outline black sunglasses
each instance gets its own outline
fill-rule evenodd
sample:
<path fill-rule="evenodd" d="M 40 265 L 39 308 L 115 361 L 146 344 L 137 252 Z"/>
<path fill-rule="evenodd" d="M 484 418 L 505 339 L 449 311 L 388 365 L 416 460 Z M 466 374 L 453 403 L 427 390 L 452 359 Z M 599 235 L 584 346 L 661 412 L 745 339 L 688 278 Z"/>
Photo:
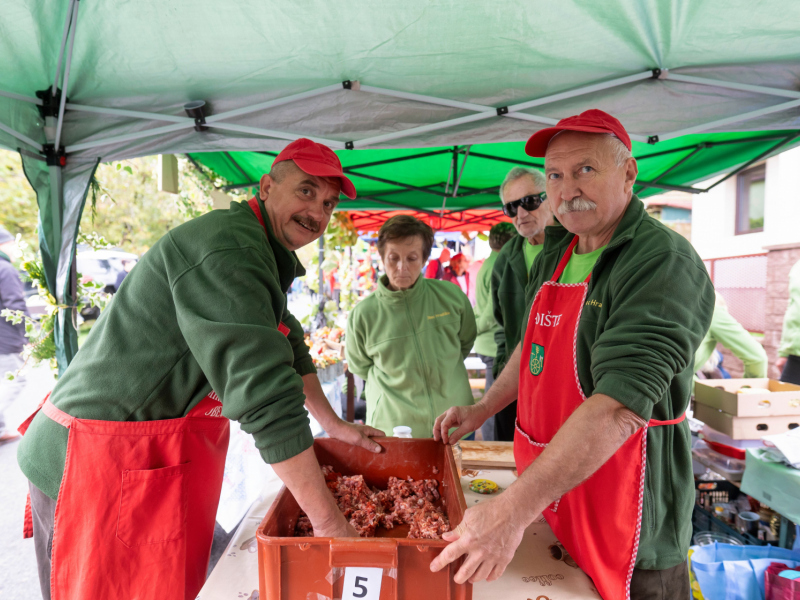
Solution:
<path fill-rule="evenodd" d="M 545 192 L 538 194 L 525 196 L 517 200 L 509 202 L 503 205 L 503 213 L 510 218 L 516 217 L 520 205 L 525 211 L 530 212 L 535 211 L 547 197 Z"/>

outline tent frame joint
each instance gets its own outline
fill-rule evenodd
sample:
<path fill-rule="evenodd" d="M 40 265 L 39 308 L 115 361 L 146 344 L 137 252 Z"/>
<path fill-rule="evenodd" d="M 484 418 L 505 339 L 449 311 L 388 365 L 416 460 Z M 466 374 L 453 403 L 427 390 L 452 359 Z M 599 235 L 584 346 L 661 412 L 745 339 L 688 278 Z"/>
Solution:
<path fill-rule="evenodd" d="M 48 88 L 41 90 L 35 92 L 35 96 L 41 100 L 42 104 L 37 106 L 38 109 L 42 118 L 51 117 L 57 118 L 58 116 L 62 93 L 62 89 L 57 87 L 54 94 L 52 88 L 48 86 Z"/>
<path fill-rule="evenodd" d="M 353 150 L 354 148 L 354 142 L 352 141 L 349 141 L 345 142 L 345 149 L 349 150 Z"/>
<path fill-rule="evenodd" d="M 496 110 L 497 116 L 501 116 L 505 115 L 509 113 L 509 109 L 507 105 L 502 107 L 498 107 Z"/>
<path fill-rule="evenodd" d="M 42 153 L 48 166 L 64 167 L 66 165 L 67 159 L 64 146 L 63 145 L 56 149 L 54 144 L 50 143 L 51 144 L 44 144 L 43 147 Z"/>
<path fill-rule="evenodd" d="M 652 135 L 648 137 L 647 142 L 648 144 L 653 145 L 657 144 L 659 141 L 659 136 L 657 135 Z"/>

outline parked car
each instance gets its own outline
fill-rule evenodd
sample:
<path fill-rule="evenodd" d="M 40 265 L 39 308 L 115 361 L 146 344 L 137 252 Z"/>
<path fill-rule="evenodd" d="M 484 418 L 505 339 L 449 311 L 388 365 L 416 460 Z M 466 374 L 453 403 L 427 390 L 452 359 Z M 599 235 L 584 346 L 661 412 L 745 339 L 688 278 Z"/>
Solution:
<path fill-rule="evenodd" d="M 85 281 L 94 281 L 102 284 L 104 293 L 115 293 L 124 277 L 138 260 L 137 255 L 115 249 L 95 250 L 78 248 L 76 267 L 79 277 Z M 89 306 L 82 309 L 80 313 L 84 320 L 96 319 L 100 312 L 99 308 Z"/>

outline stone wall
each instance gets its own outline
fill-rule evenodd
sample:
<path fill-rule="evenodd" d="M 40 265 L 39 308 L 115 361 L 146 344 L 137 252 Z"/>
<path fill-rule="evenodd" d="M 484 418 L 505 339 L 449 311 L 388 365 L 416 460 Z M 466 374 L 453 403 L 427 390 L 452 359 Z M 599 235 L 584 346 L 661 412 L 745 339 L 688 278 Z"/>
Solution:
<path fill-rule="evenodd" d="M 800 260 L 800 244 L 786 244 L 778 246 L 765 246 L 768 251 L 766 313 L 766 324 L 763 344 L 768 356 L 770 366 L 768 374 L 770 378 L 778 378 L 779 374 L 774 364 L 777 359 L 777 352 L 780 342 L 783 324 L 783 320 L 788 304 L 788 275 L 792 266 Z"/>

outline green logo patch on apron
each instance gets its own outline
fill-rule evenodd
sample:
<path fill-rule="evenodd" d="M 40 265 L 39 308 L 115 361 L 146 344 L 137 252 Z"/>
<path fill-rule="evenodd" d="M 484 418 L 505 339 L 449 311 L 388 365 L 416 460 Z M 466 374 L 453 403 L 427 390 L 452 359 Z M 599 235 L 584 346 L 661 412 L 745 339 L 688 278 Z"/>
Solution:
<path fill-rule="evenodd" d="M 532 344 L 530 358 L 530 371 L 532 375 L 537 376 L 543 371 L 543 363 L 545 355 L 545 351 L 543 346 L 533 343 Z"/>

